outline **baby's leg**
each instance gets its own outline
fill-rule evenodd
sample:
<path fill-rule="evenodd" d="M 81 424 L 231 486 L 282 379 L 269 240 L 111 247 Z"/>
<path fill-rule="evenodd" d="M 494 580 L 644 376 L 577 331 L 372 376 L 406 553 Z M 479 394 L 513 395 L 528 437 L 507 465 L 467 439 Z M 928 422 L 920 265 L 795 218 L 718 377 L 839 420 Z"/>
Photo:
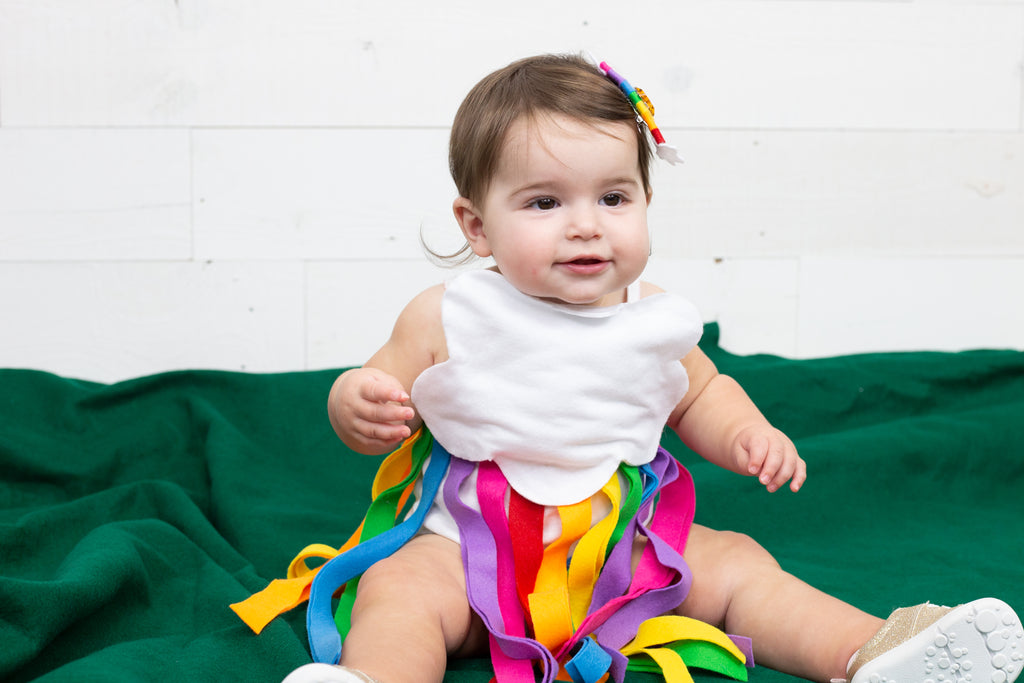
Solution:
<path fill-rule="evenodd" d="M 684 555 L 694 575 L 692 589 L 677 613 L 717 625 L 728 633 L 752 637 L 757 661 L 771 668 L 812 680 L 826 682 L 833 678 L 844 678 L 849 659 L 882 625 L 882 621 L 818 590 L 782 570 L 769 553 L 749 537 L 729 532 L 721 532 L 693 525 Z"/>
<path fill-rule="evenodd" d="M 344 643 L 341 664 L 364 672 L 382 683 L 420 683 L 443 680 L 448 655 L 464 655 L 476 653 L 486 647 L 486 630 L 468 605 L 460 548 L 456 543 L 437 535 L 422 535 L 412 540 L 392 556 L 375 564 L 361 578 L 352 614 L 352 628 Z"/>

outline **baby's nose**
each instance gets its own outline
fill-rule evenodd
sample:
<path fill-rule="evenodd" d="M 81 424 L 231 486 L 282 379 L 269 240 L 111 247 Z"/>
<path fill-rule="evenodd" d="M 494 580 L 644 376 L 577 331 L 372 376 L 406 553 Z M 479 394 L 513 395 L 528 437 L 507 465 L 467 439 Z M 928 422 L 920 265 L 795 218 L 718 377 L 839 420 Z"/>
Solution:
<path fill-rule="evenodd" d="M 596 211 L 590 208 L 581 208 L 573 211 L 570 217 L 570 221 L 567 232 L 570 239 L 594 239 L 600 237 L 602 232 Z"/>

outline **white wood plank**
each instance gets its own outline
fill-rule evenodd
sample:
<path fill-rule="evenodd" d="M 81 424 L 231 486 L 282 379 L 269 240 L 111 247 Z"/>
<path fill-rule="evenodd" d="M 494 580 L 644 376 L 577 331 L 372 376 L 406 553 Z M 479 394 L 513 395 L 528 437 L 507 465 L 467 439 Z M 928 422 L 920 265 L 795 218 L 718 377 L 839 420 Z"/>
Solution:
<path fill-rule="evenodd" d="M 2 128 L 0 132 L 0 260 L 125 259 L 165 259 L 188 258 L 191 253 L 191 179 L 188 135 L 185 131 L 132 129 L 122 130 L 80 129 L 39 130 Z"/>
<path fill-rule="evenodd" d="M 806 258 L 801 260 L 800 303 L 798 327 L 800 357 L 826 356 L 875 351 L 962 350 L 974 348 L 1010 348 L 1024 350 L 1024 308 L 1018 304 L 1024 289 L 1024 258 L 988 259 L 954 258 L 916 259 Z"/>
<path fill-rule="evenodd" d="M 197 367 L 255 371 L 281 371 L 360 364 L 384 342 L 399 311 L 415 293 L 448 275 L 425 262 L 324 262 L 308 264 L 305 277 L 299 263 L 108 263 L 0 264 L 0 314 L 13 334 L 0 335 L 0 366 L 35 368 L 108 382 L 166 370 Z M 706 319 L 721 322 L 723 346 L 736 353 L 767 353 L 803 357 L 889 350 L 954 350 L 983 347 L 1024 348 L 1024 319 L 1013 303 L 1024 288 L 1024 259 L 868 259 L 808 257 L 801 260 L 798 295 L 792 261 L 726 261 L 722 263 L 654 259 L 646 277 L 695 301 Z"/>
<path fill-rule="evenodd" d="M 735 354 L 770 354 L 791 357 L 798 351 L 796 325 L 799 303 L 799 261 L 795 259 L 764 260 L 725 260 L 715 267 L 721 271 L 719 285 L 722 304 L 716 319 L 720 326 L 720 343 L 723 348 Z"/>
<path fill-rule="evenodd" d="M 308 366 L 313 369 L 345 367 L 361 365 L 387 341 L 399 314 L 412 298 L 422 290 L 453 277 L 456 271 L 439 268 L 422 259 L 408 262 L 382 261 L 325 261 L 310 263 L 307 267 Z"/>
<path fill-rule="evenodd" d="M 687 162 L 682 166 L 657 165 L 650 219 L 656 248 L 661 256 L 681 258 L 790 256 L 822 253 L 964 255 L 1024 255 L 1024 134 L 852 132 L 703 132 L 676 137 Z"/>
<path fill-rule="evenodd" d="M 678 168 L 657 164 L 650 219 L 658 255 L 671 258 L 772 257 L 836 251 L 887 254 L 924 253 L 935 255 L 1024 253 L 1024 134 L 842 132 L 702 132 L 679 138 L 688 163 Z M 447 175 L 445 130 L 380 131 L 251 129 L 240 131 L 218 130 L 195 132 L 196 252 L 200 258 L 421 258 L 420 228 L 439 249 L 454 248 L 461 242 L 449 208 L 456 191 Z"/>
<path fill-rule="evenodd" d="M 648 90 L 656 104 L 669 92 L 663 124 L 719 128 L 842 128 L 1012 130 L 1018 129 L 1022 21 L 1024 9 L 1019 3 L 1005 4 L 918 2 L 796 2 L 701 2 L 699 12 L 683 2 L 669 23 L 683 36 L 658 64 L 664 64 L 660 79 L 652 82 Z M 629 56 L 641 70 L 644 66 L 635 54 Z"/>
<path fill-rule="evenodd" d="M 383 9 L 376 3 L 324 0 L 184 0 L 155 7 L 118 0 L 97 0 L 87 8 L 73 1 L 52 1 L 1 5 L 0 36 L 0 65 L 7 64 L 0 77 L 7 85 L 2 115 L 8 125 L 416 125 L 449 121 L 469 83 L 456 82 L 455 74 L 484 75 L 479 64 L 465 49 L 437 50 L 438 45 L 454 45 L 486 28 L 491 37 L 484 44 L 504 43 L 503 52 L 517 57 L 516 47 L 533 52 L 544 44 L 561 46 L 581 44 L 563 33 L 572 24 L 577 34 L 584 30 L 581 20 L 548 4 L 544 23 L 517 19 L 523 29 L 528 22 L 531 30 L 505 34 L 507 19 L 521 14 L 501 12 L 477 3 L 451 2 L 446 5 L 400 0 Z M 516 36 L 495 42 L 495 35 Z M 502 31 L 496 34 L 493 26 L 500 20 Z M 425 58 L 433 61 L 423 73 Z"/>
<path fill-rule="evenodd" d="M 64 375 L 107 382 L 174 369 L 209 368 L 260 372 L 299 370 L 305 366 L 303 299 L 304 282 L 301 263 L 153 263 L 62 263 L 40 264 L 0 263 L 0 318 L 5 322 L 0 337 L 0 366 L 42 369 Z"/>
<path fill-rule="evenodd" d="M 450 206 L 457 193 L 447 171 L 447 130 L 346 130 L 324 129 L 278 130 L 254 129 L 246 130 L 202 130 L 194 132 L 196 207 L 194 220 L 197 258 L 359 258 L 422 259 L 420 233 L 440 250 L 456 249 L 462 242 Z"/>
<path fill-rule="evenodd" d="M 0 119 L 7 125 L 199 125 L 446 126 L 467 89 L 483 74 L 518 57 L 537 52 L 588 49 L 611 63 L 654 97 L 662 127 L 874 128 L 1016 130 L 1020 126 L 1022 3 L 879 2 L 734 0 L 650 3 L 636 19 L 637 35 L 624 42 L 621 4 L 606 0 L 555 3 L 527 0 L 514 13 L 487 3 L 392 1 L 384 12 L 379 4 L 330 0 L 185 0 L 157 5 L 111 0 L 0 2 Z"/>
<path fill-rule="evenodd" d="M 792 357 L 797 351 L 796 321 L 798 300 L 799 261 L 795 259 L 714 259 L 700 260 L 659 257 L 655 243 L 655 251 L 643 278 L 696 304 L 704 322 L 719 322 L 721 347 L 738 354 L 767 353 Z"/>

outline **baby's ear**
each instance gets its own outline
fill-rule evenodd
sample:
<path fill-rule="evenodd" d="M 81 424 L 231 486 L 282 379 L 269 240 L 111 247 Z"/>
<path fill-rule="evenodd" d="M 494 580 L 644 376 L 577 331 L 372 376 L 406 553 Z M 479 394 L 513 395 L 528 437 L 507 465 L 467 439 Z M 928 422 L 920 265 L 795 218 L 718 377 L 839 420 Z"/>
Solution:
<path fill-rule="evenodd" d="M 479 257 L 489 257 L 491 253 L 484 230 L 483 219 L 482 215 L 472 202 L 464 197 L 458 197 L 453 204 L 453 211 L 457 221 L 472 251 Z"/>

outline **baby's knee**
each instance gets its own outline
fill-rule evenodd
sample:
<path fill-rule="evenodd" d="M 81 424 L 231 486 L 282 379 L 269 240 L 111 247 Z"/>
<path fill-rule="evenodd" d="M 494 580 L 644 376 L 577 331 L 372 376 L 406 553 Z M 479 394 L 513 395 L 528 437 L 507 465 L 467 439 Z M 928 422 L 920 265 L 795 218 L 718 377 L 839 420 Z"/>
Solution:
<path fill-rule="evenodd" d="M 450 550 L 445 544 L 451 544 L 458 553 L 458 547 L 445 539 L 442 545 L 432 540 L 411 543 L 394 554 L 378 561 L 368 568 L 360 578 L 355 607 L 357 609 L 372 603 L 402 604 L 408 609 L 430 609 L 438 605 L 446 607 L 467 602 L 460 556 L 452 557 Z"/>
<path fill-rule="evenodd" d="M 450 541 L 436 537 L 418 537 L 391 556 L 380 560 L 366 570 L 360 579 L 352 611 L 353 625 L 370 622 L 393 623 L 397 618 L 406 624 L 414 625 L 419 639 L 430 641 L 435 637 L 443 640 L 444 651 L 456 655 L 478 653 L 486 644 L 486 633 L 475 618 L 468 601 L 459 547 Z"/>
<path fill-rule="evenodd" d="M 398 555 L 394 555 L 378 561 L 369 567 L 359 579 L 358 598 L 361 602 L 375 601 L 406 601 L 417 598 L 412 604 L 420 603 L 425 596 L 433 595 L 441 588 L 437 574 L 431 571 L 429 567 Z"/>
<path fill-rule="evenodd" d="M 411 582 L 415 582 L 419 573 L 418 567 L 397 556 L 390 556 L 377 561 L 366 570 L 360 578 L 360 592 L 369 592 L 373 590 L 401 590 L 403 586 L 409 584 L 403 578 Z"/>
<path fill-rule="evenodd" d="M 774 557 L 759 543 L 747 534 L 730 531 L 709 531 L 700 537 L 699 565 L 702 572 L 709 571 L 721 581 L 727 584 L 745 583 L 751 580 L 770 575 L 781 569 Z"/>
<path fill-rule="evenodd" d="M 693 580 L 687 597 L 675 612 L 722 627 L 726 622 L 730 608 L 738 594 L 777 574 L 781 569 L 770 553 L 748 535 L 730 531 L 719 531 L 696 525 L 692 529 L 684 556 L 692 571 Z"/>
<path fill-rule="evenodd" d="M 749 535 L 742 533 L 730 531 L 720 531 L 721 537 L 720 541 L 723 547 L 722 551 L 725 556 L 739 565 L 766 565 L 771 567 L 778 568 L 779 564 L 771 554 L 759 543 Z"/>

